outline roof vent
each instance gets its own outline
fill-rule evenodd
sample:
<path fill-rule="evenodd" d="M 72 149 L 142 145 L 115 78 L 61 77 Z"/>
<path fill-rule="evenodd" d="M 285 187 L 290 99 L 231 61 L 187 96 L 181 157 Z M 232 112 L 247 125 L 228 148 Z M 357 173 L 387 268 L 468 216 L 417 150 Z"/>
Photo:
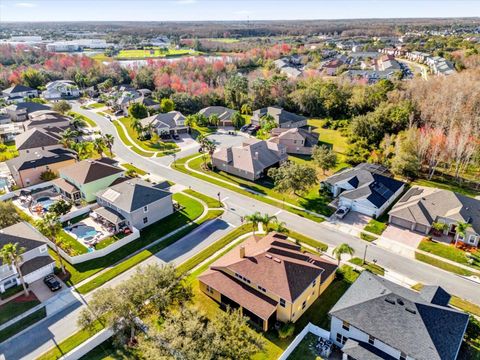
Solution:
<path fill-rule="evenodd" d="M 394 305 L 395 303 L 395 301 L 393 299 L 389 298 L 385 298 L 385 301 L 389 303 Z"/>
<path fill-rule="evenodd" d="M 404 305 L 404 303 L 402 299 L 401 298 L 397 298 L 397 303 L 402 306 Z"/>
<path fill-rule="evenodd" d="M 274 261 L 278 263 L 281 263 L 281 260 L 277 258 L 273 258 Z"/>
<path fill-rule="evenodd" d="M 413 314 L 416 314 L 416 310 L 406 307 L 405 310 Z"/>
<path fill-rule="evenodd" d="M 272 256 L 268 254 L 265 255 L 265 257 L 269 258 L 267 259 L 272 259 Z"/>

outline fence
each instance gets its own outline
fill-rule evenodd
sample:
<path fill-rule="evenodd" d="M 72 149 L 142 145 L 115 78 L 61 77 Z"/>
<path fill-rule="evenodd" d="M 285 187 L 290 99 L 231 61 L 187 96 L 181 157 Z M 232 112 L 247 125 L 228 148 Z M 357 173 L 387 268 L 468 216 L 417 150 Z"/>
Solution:
<path fill-rule="evenodd" d="M 109 329 L 104 329 L 93 336 L 60 358 L 60 359 L 65 360 L 77 360 L 107 340 L 113 335 L 113 331 Z"/>
<path fill-rule="evenodd" d="M 323 329 L 310 323 L 295 337 L 295 338 L 292 342 L 282 354 L 278 360 L 286 360 L 291 354 L 307 334 L 310 332 L 318 336 L 326 339 L 330 339 L 330 332 Z"/>
<path fill-rule="evenodd" d="M 61 216 L 59 219 L 60 222 L 63 223 L 68 221 L 74 218 L 87 213 L 91 211 L 94 207 L 98 206 L 96 203 L 94 204 L 90 204 Z"/>

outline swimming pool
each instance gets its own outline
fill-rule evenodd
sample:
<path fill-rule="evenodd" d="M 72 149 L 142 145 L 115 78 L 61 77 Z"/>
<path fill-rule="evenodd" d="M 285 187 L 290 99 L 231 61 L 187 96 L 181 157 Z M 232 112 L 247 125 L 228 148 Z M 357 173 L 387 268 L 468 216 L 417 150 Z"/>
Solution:
<path fill-rule="evenodd" d="M 50 206 L 54 204 L 55 202 L 55 201 L 48 197 L 41 197 L 36 200 L 36 204 L 40 204 L 45 210 L 48 210 Z"/>
<path fill-rule="evenodd" d="M 94 236 L 96 236 L 99 232 L 94 227 L 81 223 L 74 225 L 70 228 L 70 232 L 72 232 L 77 238 L 87 240 L 92 240 Z"/>
<path fill-rule="evenodd" d="M 2 189 L 8 185 L 7 180 L 7 178 L 0 177 L 0 189 Z"/>

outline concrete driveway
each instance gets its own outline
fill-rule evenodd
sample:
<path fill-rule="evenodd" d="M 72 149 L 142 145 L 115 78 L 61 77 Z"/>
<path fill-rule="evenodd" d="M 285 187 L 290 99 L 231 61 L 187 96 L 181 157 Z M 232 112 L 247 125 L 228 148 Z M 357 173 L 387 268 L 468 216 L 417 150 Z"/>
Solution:
<path fill-rule="evenodd" d="M 34 282 L 29 285 L 29 289 L 34 292 L 34 293 L 41 302 L 44 302 L 49 299 L 53 297 L 56 293 L 57 292 L 52 292 L 43 282 L 43 278 Z M 66 288 L 66 286 L 57 276 L 57 280 L 61 282 L 63 288 L 58 291 L 60 291 Z"/>
<path fill-rule="evenodd" d="M 350 211 L 343 219 L 339 220 L 338 221 L 339 224 L 346 224 L 354 227 L 359 229 L 363 229 L 369 222 L 372 219 L 366 215 L 354 211 Z"/>
<path fill-rule="evenodd" d="M 414 232 L 413 232 L 408 229 L 403 228 L 393 225 L 389 225 L 385 230 L 382 235 L 382 237 L 398 242 L 405 246 L 412 248 L 417 248 L 421 241 L 426 235 Z"/>

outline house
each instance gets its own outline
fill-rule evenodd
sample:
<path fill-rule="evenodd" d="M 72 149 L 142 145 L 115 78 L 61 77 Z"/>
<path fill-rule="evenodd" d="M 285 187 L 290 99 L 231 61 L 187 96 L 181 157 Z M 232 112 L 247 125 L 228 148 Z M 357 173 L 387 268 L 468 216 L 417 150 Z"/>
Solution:
<path fill-rule="evenodd" d="M 329 61 L 325 64 L 323 65 L 323 69 L 325 69 L 326 74 L 330 76 L 336 76 L 339 69 L 345 63 L 340 59 L 336 58 Z"/>
<path fill-rule="evenodd" d="M 24 130 L 24 128 L 22 124 L 12 122 L 10 118 L 7 116 L 0 114 L 0 139 L 4 142 L 6 142 L 14 140 L 16 135 L 21 134 Z"/>
<path fill-rule="evenodd" d="M 218 302 L 224 307 L 241 308 L 244 315 L 249 317 L 250 321 L 264 331 L 273 327 L 277 321 L 285 323 L 290 322 L 296 322 L 301 316 L 318 298 L 334 279 L 337 265 L 321 257 L 308 253 L 302 252 L 300 246 L 288 240 L 287 236 L 276 232 L 272 232 L 262 238 L 252 237 L 237 246 L 210 265 L 209 269 L 198 278 L 201 291 Z"/>
<path fill-rule="evenodd" d="M 425 286 L 419 293 L 396 284 L 364 270 L 329 312 L 331 319 L 330 333 L 331 339 L 343 351 L 343 359 L 356 359 L 360 360 L 389 359 L 411 360 L 415 359 L 434 360 L 456 360 L 470 316 L 449 306 L 450 295 L 439 286 Z"/>
<path fill-rule="evenodd" d="M 60 137 L 57 133 L 48 131 L 47 129 L 37 128 L 33 128 L 25 131 L 19 134 L 15 138 L 15 144 L 18 151 L 20 155 L 29 153 L 35 150 L 48 150 L 60 147 L 59 143 Z"/>
<path fill-rule="evenodd" d="M 20 222 L 0 230 L 0 248 L 9 243 L 18 244 L 19 249 L 24 247 L 25 251 L 22 255 L 22 260 L 20 264 L 20 269 L 26 283 L 30 284 L 40 279 L 49 274 L 53 273 L 55 265 L 55 261 L 49 256 L 48 252 L 47 239 L 41 233 L 28 223 L 24 222 Z M 4 293 L 7 289 L 21 284 L 19 276 L 15 267 L 2 262 L 0 266 L 0 292 Z"/>
<path fill-rule="evenodd" d="M 267 141 L 285 145 L 286 147 L 286 152 L 289 154 L 312 155 L 313 147 L 318 144 L 319 138 L 319 134 L 311 131 L 311 129 L 307 130 L 300 128 L 283 128 L 276 128 L 271 131 L 271 138 Z"/>
<path fill-rule="evenodd" d="M 303 116 L 292 113 L 285 110 L 283 108 L 270 106 L 271 107 L 262 108 L 254 111 L 250 121 L 254 125 L 260 125 L 262 118 L 267 115 L 270 115 L 273 119 L 278 128 L 295 128 L 302 127 L 307 125 L 307 118 Z"/>
<path fill-rule="evenodd" d="M 76 154 L 72 151 L 58 147 L 46 150 L 37 148 L 26 153 L 21 153 L 18 157 L 5 161 L 16 184 L 21 187 L 25 187 L 44 182 L 41 177 L 44 172 L 49 171 L 58 174 L 61 168 L 74 164 L 76 161 Z"/>
<path fill-rule="evenodd" d="M 80 92 L 78 87 L 73 81 L 67 80 L 58 80 L 50 82 L 46 85 L 46 90 L 42 92 L 42 97 L 48 100 L 68 99 L 75 98 L 80 96 Z"/>
<path fill-rule="evenodd" d="M 38 91 L 35 89 L 22 85 L 15 85 L 2 91 L 2 94 L 6 97 L 7 101 L 15 103 L 19 102 L 23 102 L 26 98 L 33 98 L 38 97 Z"/>
<path fill-rule="evenodd" d="M 233 125 L 232 120 L 232 118 L 236 111 L 222 106 L 210 106 L 200 110 L 198 113 L 199 114 L 203 115 L 208 118 L 212 115 L 217 115 L 219 119 L 219 126 L 231 126 Z"/>
<path fill-rule="evenodd" d="M 377 218 L 401 195 L 405 187 L 405 183 L 394 179 L 389 176 L 388 170 L 379 165 L 363 163 L 353 168 L 348 168 L 337 173 L 329 177 L 322 182 L 322 187 L 329 189 L 334 197 L 338 197 L 338 206 L 345 206 L 352 210 L 372 217 Z"/>
<path fill-rule="evenodd" d="M 60 133 L 71 126 L 70 122 L 70 118 L 52 110 L 41 110 L 32 112 L 28 116 L 29 120 L 25 121 L 24 124 L 25 129 L 38 128 L 42 128 L 52 132 Z"/>
<path fill-rule="evenodd" d="M 173 208 L 172 193 L 157 186 L 138 178 L 127 179 L 100 191 L 96 194 L 97 198 L 97 202 L 101 207 L 94 210 L 97 215 L 110 222 L 118 229 L 122 224 L 139 230 L 160 220 L 173 213 Z"/>
<path fill-rule="evenodd" d="M 251 138 L 253 139 L 245 139 L 241 145 L 221 148 L 212 155 L 212 165 L 219 170 L 250 180 L 254 181 L 264 176 L 269 168 L 277 166 L 286 161 L 288 157 L 285 145 L 260 140 Z"/>
<path fill-rule="evenodd" d="M 87 202 L 91 202 L 95 200 L 98 192 L 107 188 L 112 185 L 115 181 L 124 174 L 124 170 L 115 166 L 99 160 L 84 160 L 66 167 L 62 167 L 59 171 L 60 178 L 54 180 L 53 183 L 58 192 L 62 194 L 68 200 L 77 202 L 81 199 Z"/>
<path fill-rule="evenodd" d="M 433 188 L 414 186 L 408 190 L 389 212 L 389 223 L 395 225 L 425 234 L 429 234 L 432 228 L 433 223 L 442 223 L 446 224 L 445 235 L 451 235 L 457 240 L 473 246 L 478 246 L 480 239 L 480 200 L 446 190 Z M 458 223 L 466 223 L 470 224 L 466 232 L 466 236 L 458 234 L 456 230 Z"/>
<path fill-rule="evenodd" d="M 296 78 L 300 77 L 303 73 L 302 59 L 299 55 L 294 55 L 290 57 L 286 57 L 273 61 L 274 66 L 282 73 L 286 75 L 290 78 Z"/>
<path fill-rule="evenodd" d="M 17 122 L 28 120 L 28 115 L 34 112 L 44 110 L 50 110 L 49 106 L 43 104 L 31 102 L 17 102 L 19 103 L 9 105 L 5 109 L 6 113 L 12 121 Z"/>
<path fill-rule="evenodd" d="M 178 111 L 171 111 L 167 113 L 154 114 L 156 115 L 145 118 L 141 120 L 143 127 L 149 126 L 149 125 L 153 127 L 158 135 L 171 134 L 188 133 L 188 126 L 185 125 L 185 116 Z"/>

